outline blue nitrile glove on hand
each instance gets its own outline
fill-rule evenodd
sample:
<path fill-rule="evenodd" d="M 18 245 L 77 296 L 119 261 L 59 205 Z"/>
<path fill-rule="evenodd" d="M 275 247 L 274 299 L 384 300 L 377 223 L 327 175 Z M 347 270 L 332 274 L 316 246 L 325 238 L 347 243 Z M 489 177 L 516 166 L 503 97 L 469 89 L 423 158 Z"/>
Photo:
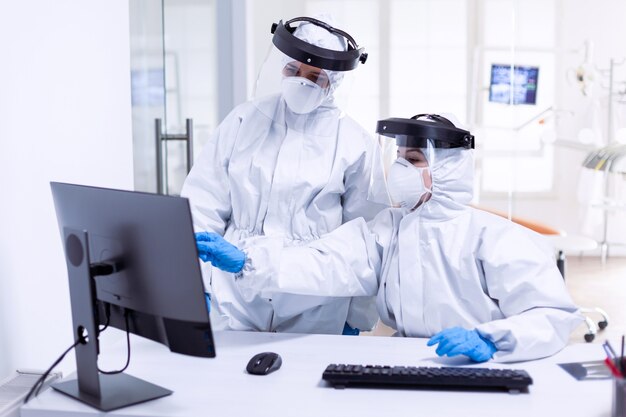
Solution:
<path fill-rule="evenodd" d="M 233 273 L 237 273 L 241 271 L 245 263 L 246 257 L 245 253 L 224 239 L 219 234 L 208 232 L 197 232 L 195 235 L 199 258 L 205 262 L 209 262 L 216 267 L 225 271 Z"/>
<path fill-rule="evenodd" d="M 489 360 L 497 350 L 496 346 L 490 341 L 480 336 L 477 330 L 469 330 L 459 327 L 452 327 L 444 330 L 436 334 L 428 341 L 427 346 L 438 344 L 436 352 L 440 357 L 446 355 L 450 357 L 458 355 L 464 355 L 476 362 L 483 362 Z"/>

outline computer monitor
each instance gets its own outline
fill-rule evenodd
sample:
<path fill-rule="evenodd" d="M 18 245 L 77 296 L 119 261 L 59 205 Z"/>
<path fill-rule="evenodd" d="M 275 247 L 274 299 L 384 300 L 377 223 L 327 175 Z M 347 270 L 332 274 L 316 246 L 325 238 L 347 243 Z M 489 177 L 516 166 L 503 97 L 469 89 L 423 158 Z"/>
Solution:
<path fill-rule="evenodd" d="M 489 96 L 489 101 L 493 102 L 518 105 L 523 104 L 532 105 L 536 105 L 539 67 L 529 66 L 514 66 L 502 64 L 492 64 L 491 69 L 491 78 Z M 511 87 L 513 87 L 513 98 L 511 104 Z M 511 85 L 511 73 L 513 73 L 513 85 Z"/>
<path fill-rule="evenodd" d="M 52 385 L 55 389 L 97 408 L 107 411 L 169 395 L 171 391 L 123 373 L 111 374 L 100 373 L 97 366 L 99 325 L 111 326 L 167 345 L 172 352 L 203 357 L 215 357 L 215 350 L 193 231 L 191 215 L 188 202 L 186 198 L 52 182 L 51 187 L 68 270 L 74 338 L 84 340 L 76 346 L 77 379 Z"/>

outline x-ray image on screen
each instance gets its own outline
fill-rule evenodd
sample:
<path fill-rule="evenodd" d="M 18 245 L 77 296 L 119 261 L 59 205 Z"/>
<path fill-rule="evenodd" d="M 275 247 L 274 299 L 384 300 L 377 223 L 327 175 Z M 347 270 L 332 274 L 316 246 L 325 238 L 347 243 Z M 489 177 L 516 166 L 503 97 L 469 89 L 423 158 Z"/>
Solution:
<path fill-rule="evenodd" d="M 492 64 L 489 101 L 498 103 L 511 104 L 511 87 L 513 87 L 513 97 L 512 104 L 516 105 L 521 104 L 535 105 L 537 96 L 537 85 L 539 68 L 528 66 L 514 66 L 513 71 L 510 65 L 500 64 Z M 513 80 L 513 85 L 511 85 L 511 75 L 512 71 L 514 75 Z"/>

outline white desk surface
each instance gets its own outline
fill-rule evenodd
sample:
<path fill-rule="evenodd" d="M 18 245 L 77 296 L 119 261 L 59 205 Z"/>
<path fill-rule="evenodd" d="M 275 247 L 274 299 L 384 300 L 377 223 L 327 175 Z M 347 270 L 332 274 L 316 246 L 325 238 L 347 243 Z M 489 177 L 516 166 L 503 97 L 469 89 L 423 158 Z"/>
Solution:
<path fill-rule="evenodd" d="M 164 346 L 138 337 L 132 337 L 132 358 L 127 373 L 175 391 L 170 396 L 110 412 L 110 416 L 247 416 L 355 416 L 444 416 L 515 417 L 562 416 L 607 417 L 611 414 L 611 380 L 577 381 L 555 364 L 560 363 L 603 359 L 604 353 L 600 344 L 574 344 L 548 359 L 514 364 L 489 363 L 475 366 L 526 369 L 534 381 L 527 394 L 416 390 L 368 389 L 349 388 L 340 390 L 328 386 L 321 379 L 322 372 L 329 363 L 392 365 L 454 366 L 469 363 L 463 358 L 437 358 L 432 348 L 426 346 L 426 339 L 383 337 L 363 337 L 237 332 L 215 332 L 217 357 L 213 359 L 196 358 L 172 353 Z M 21 408 L 21 417 L 59 417 L 105 415 L 97 410 L 50 389 Z M 266 376 L 249 375 L 245 371 L 246 362 L 255 354 L 264 351 L 275 351 L 283 357 L 282 369 Z M 100 365 L 108 370 L 126 362 L 126 343 L 117 343 L 112 346 L 104 346 Z"/>

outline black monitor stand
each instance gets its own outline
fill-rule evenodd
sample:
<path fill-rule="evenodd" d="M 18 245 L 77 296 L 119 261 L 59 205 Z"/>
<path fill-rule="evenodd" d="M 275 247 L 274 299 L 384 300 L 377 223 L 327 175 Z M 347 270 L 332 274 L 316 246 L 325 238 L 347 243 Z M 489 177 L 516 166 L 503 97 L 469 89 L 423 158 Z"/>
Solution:
<path fill-rule="evenodd" d="M 64 228 L 64 240 L 69 279 L 72 317 L 75 340 L 83 339 L 86 343 L 79 343 L 76 348 L 77 379 L 53 384 L 54 389 L 102 411 L 108 411 L 170 395 L 172 391 L 124 373 L 109 375 L 99 373 L 97 362 L 98 354 L 98 324 L 95 319 L 96 303 L 96 290 L 90 257 L 87 232 Z"/>

